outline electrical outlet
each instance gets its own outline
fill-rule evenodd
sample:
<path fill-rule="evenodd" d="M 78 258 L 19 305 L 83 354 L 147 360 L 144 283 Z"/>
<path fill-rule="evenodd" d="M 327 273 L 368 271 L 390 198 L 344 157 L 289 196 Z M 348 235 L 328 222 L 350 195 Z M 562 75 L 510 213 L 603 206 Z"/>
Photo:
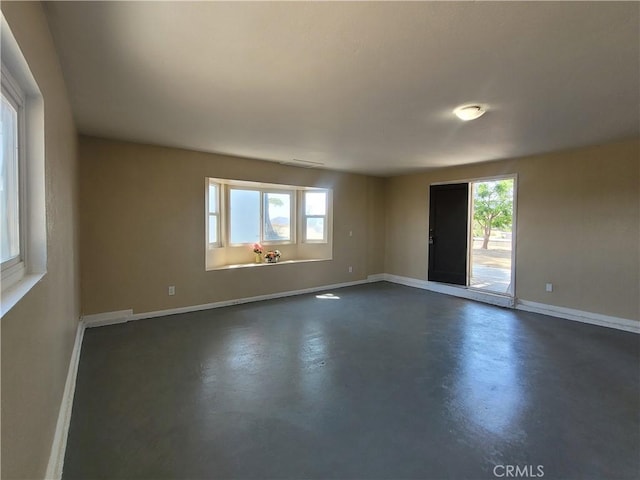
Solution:
<path fill-rule="evenodd" d="M 546 287 L 545 288 L 546 292 L 553 292 L 553 284 L 551 283 L 546 283 Z"/>
<path fill-rule="evenodd" d="M 350 266 L 348 268 L 349 273 L 352 273 L 353 272 L 353 268 L 354 267 Z"/>
<path fill-rule="evenodd" d="M 353 233 L 351 229 L 349 232 L 349 237 L 352 237 L 353 235 Z"/>
<path fill-rule="evenodd" d="M 175 286 L 172 285 L 168 287 L 168 295 L 171 296 L 175 295 Z"/>

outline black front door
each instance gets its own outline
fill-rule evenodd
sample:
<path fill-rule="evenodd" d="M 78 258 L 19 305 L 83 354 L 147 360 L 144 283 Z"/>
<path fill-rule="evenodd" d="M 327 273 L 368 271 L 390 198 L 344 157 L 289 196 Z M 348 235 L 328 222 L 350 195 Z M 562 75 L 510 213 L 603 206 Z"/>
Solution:
<path fill-rule="evenodd" d="M 428 280 L 453 284 L 466 285 L 467 277 L 467 258 L 469 186 L 468 182 L 458 184 L 434 185 L 430 187 L 429 230 L 429 255 Z"/>

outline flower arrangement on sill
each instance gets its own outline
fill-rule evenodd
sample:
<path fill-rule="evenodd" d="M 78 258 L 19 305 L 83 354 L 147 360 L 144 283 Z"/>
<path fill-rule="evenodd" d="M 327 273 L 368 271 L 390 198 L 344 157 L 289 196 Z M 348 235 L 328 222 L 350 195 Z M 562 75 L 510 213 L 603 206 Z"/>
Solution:
<path fill-rule="evenodd" d="M 262 263 L 262 258 L 263 248 L 261 244 L 259 243 L 254 243 L 253 246 L 253 251 L 255 258 L 255 263 Z"/>
<path fill-rule="evenodd" d="M 281 253 L 278 249 L 273 251 L 268 251 L 265 255 L 265 257 L 268 263 L 277 263 L 281 255 Z"/>

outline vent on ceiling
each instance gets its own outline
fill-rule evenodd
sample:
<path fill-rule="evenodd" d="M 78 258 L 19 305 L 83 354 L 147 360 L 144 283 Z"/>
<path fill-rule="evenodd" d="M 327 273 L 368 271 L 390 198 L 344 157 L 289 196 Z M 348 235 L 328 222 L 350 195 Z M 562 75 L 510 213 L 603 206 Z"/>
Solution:
<path fill-rule="evenodd" d="M 298 167 L 309 168 L 316 168 L 324 165 L 324 163 L 297 159 L 293 159 L 289 161 L 280 161 L 279 163 L 283 165 L 298 166 Z"/>

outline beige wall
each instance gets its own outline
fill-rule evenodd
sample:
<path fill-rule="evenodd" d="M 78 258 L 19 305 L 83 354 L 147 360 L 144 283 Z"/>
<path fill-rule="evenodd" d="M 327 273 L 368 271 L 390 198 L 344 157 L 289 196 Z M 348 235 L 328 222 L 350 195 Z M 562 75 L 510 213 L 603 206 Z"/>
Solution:
<path fill-rule="evenodd" d="M 428 184 L 517 173 L 518 177 L 518 211 L 516 255 L 516 296 L 520 299 L 631 319 L 639 317 L 639 142 L 630 141 L 533 157 L 443 169 L 386 179 L 321 170 L 296 168 L 260 161 L 86 137 L 80 137 L 81 177 L 82 298 L 84 315 L 132 308 L 136 312 L 155 311 L 362 279 L 383 272 L 420 279 L 427 278 Z M 203 183 L 205 176 L 334 188 L 334 257 L 332 261 L 255 269 L 204 271 L 204 222 Z M 167 296 L 167 285 L 176 285 L 176 296 Z M 554 283 L 554 293 L 544 292 L 546 282 Z M 352 275 L 347 272 L 348 265 L 355 267 Z"/>
<path fill-rule="evenodd" d="M 1 382 L 2 422 L 1 473 L 2 479 L 19 478 L 43 478 L 46 469 L 79 318 L 79 285 L 77 247 L 77 171 L 76 156 L 77 138 L 62 76 L 42 7 L 39 3 L 16 3 L 3 1 L 1 8 L 39 86 L 45 102 L 46 208 L 47 217 L 48 253 L 47 275 L 1 320 Z"/>
<path fill-rule="evenodd" d="M 640 142 L 635 140 L 532 157 L 435 170 L 425 173 L 389 178 L 387 188 L 387 226 L 385 268 L 387 273 L 425 280 L 427 276 L 428 192 L 430 183 L 480 178 L 514 173 L 518 174 L 516 269 L 516 297 L 520 299 L 630 319 L 639 319 L 640 223 Z M 555 284 L 553 293 L 544 292 L 547 281 Z"/>
<path fill-rule="evenodd" d="M 284 166 L 276 163 L 86 137 L 80 137 L 82 280 L 82 302 L 84 315 L 128 309 L 138 312 L 147 312 L 365 279 L 369 274 L 382 272 L 383 258 L 377 254 L 384 249 L 383 218 L 369 215 L 372 205 L 379 205 L 384 182 L 379 178 L 320 170 Z M 333 260 L 262 268 L 205 271 L 204 177 L 212 177 L 306 186 L 333 188 Z M 168 285 L 176 285 L 176 296 L 167 296 Z M 348 273 L 348 266 L 353 266 L 353 273 Z M 247 262 L 254 256 L 248 253 Z"/>

